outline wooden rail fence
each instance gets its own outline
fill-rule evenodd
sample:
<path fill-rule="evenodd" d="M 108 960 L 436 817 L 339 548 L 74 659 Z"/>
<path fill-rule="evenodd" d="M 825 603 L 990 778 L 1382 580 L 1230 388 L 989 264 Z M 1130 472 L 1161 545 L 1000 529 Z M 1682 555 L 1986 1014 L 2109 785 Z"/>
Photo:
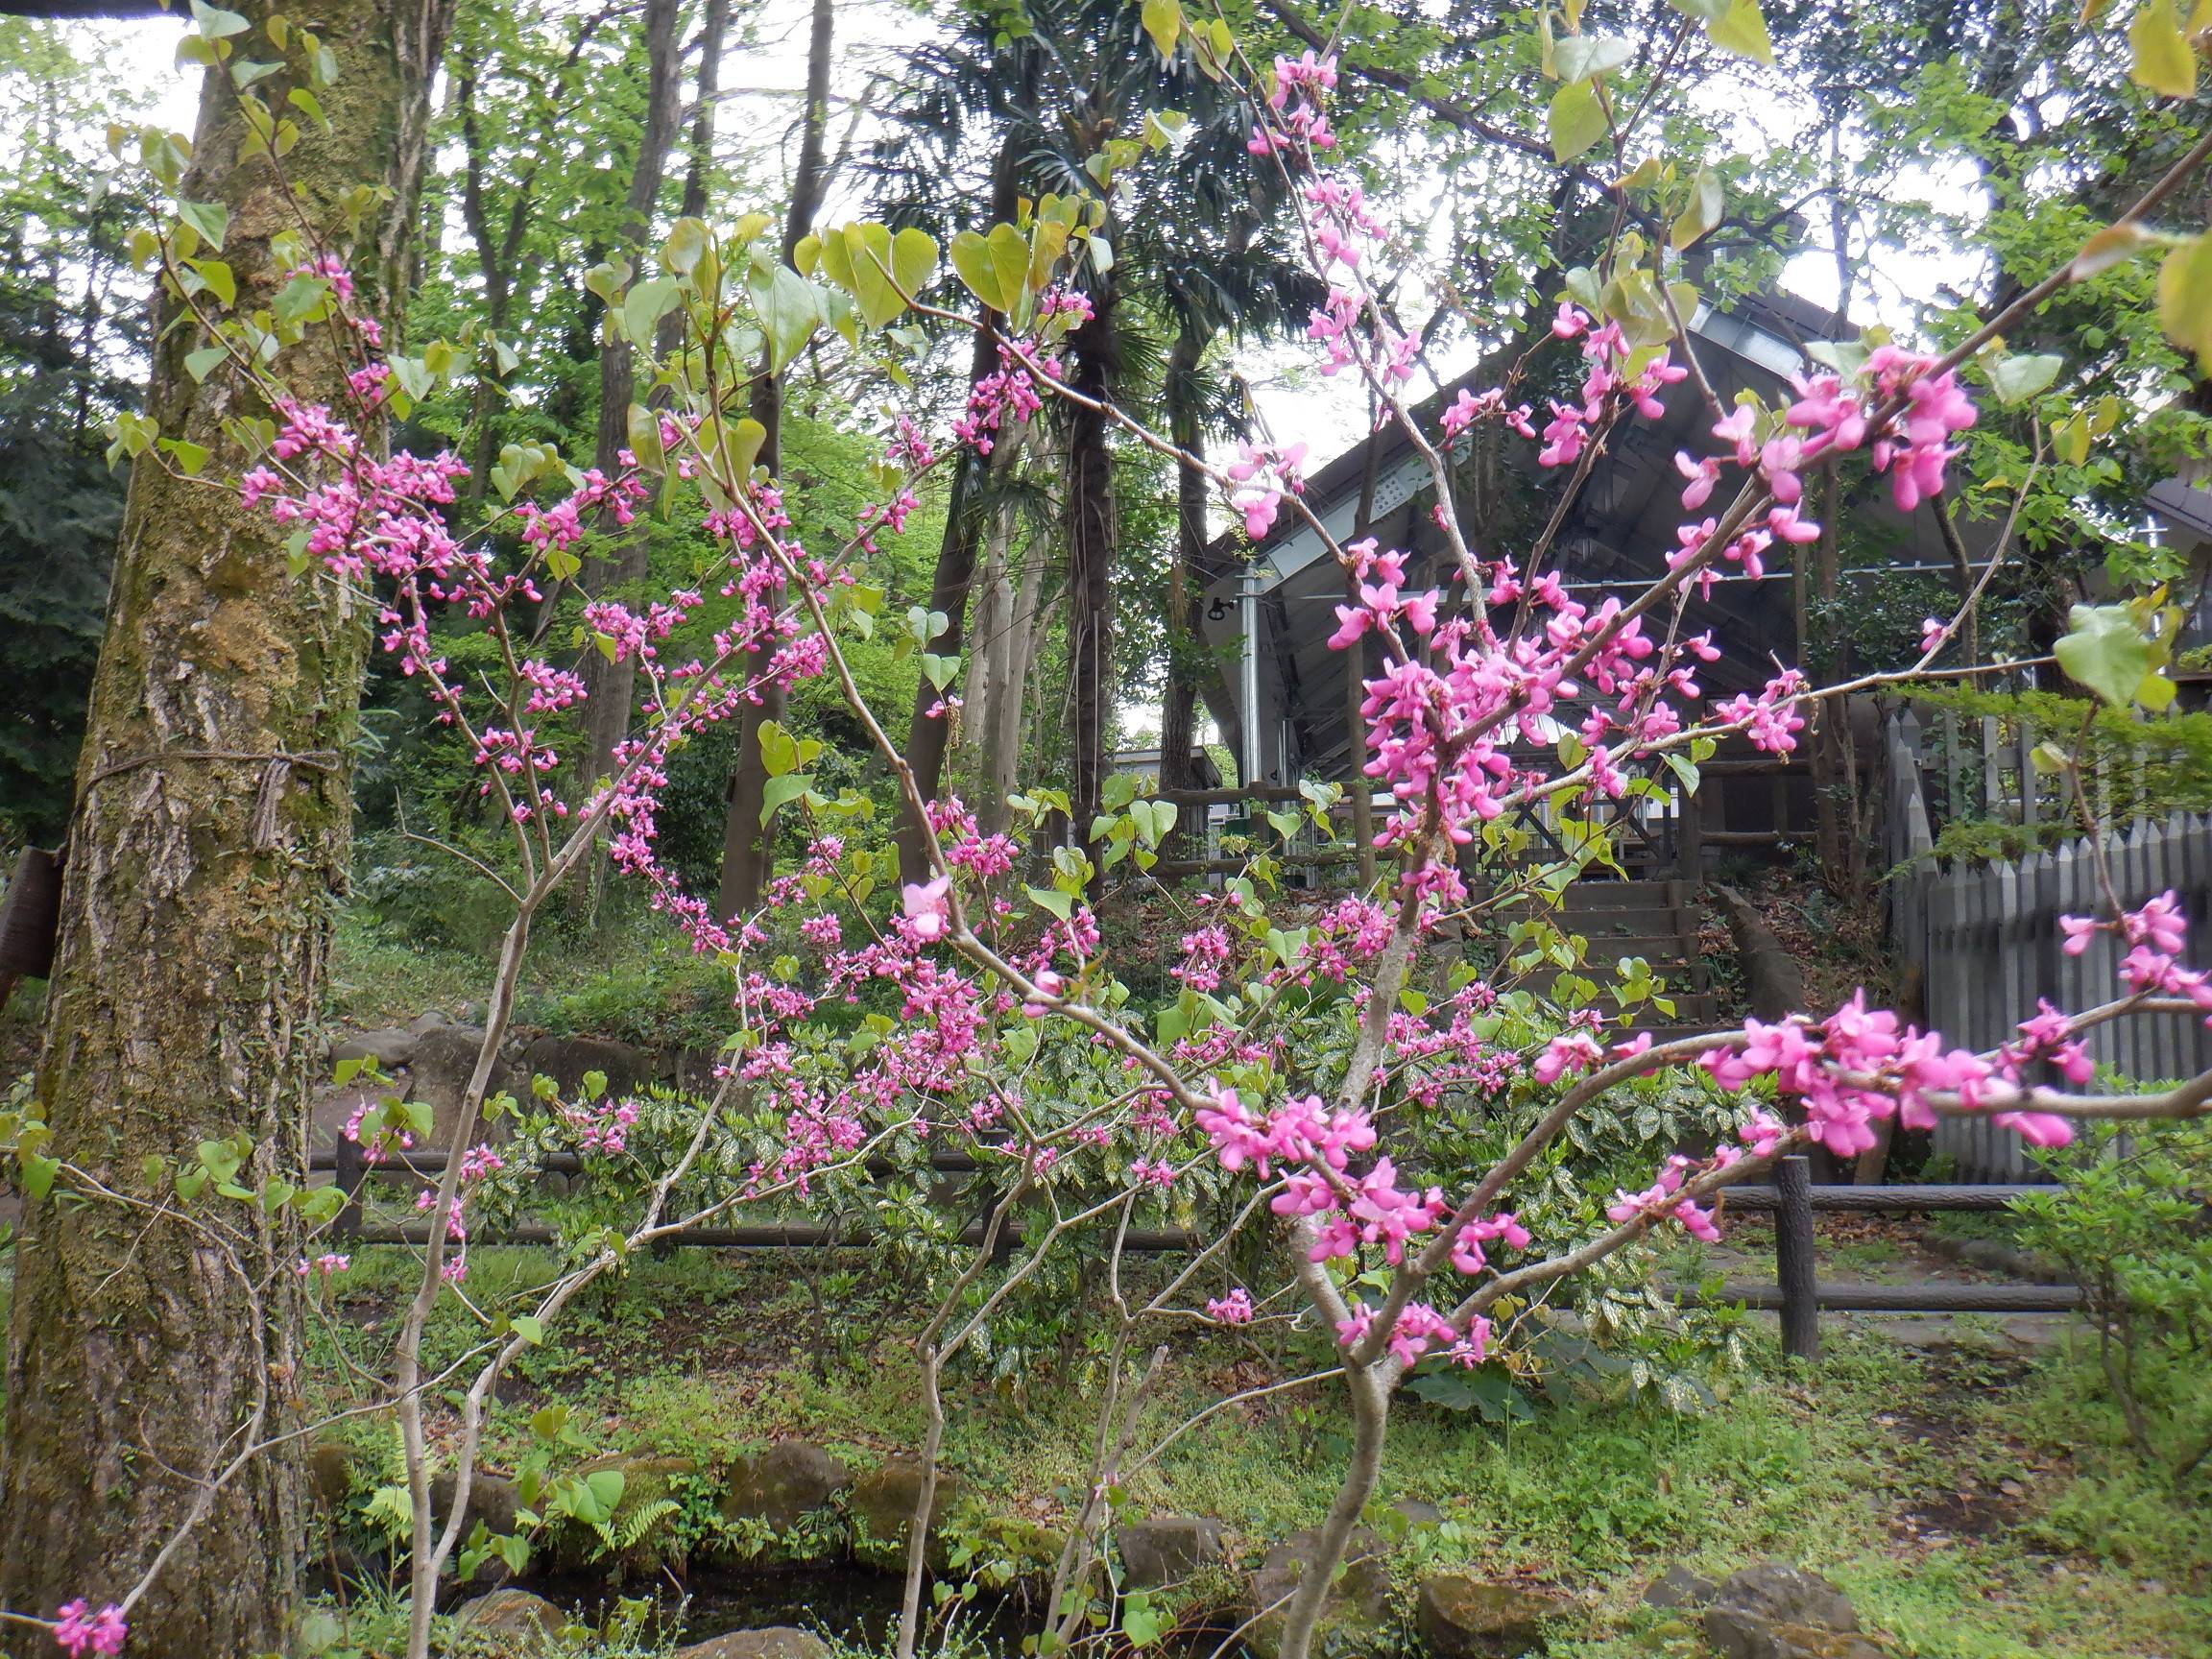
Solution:
<path fill-rule="evenodd" d="M 1782 1159 L 1771 1184 L 1743 1184 L 1724 1190 L 1728 1208 L 1775 1215 L 1777 1284 L 1724 1284 L 1712 1304 L 1780 1311 L 1784 1352 L 1802 1358 L 1817 1358 L 1819 1310 L 1904 1312 L 2061 1312 L 2080 1306 L 2078 1287 L 2064 1285 L 1971 1285 L 1920 1283 L 1892 1286 L 1820 1286 L 1815 1267 L 1815 1212 L 1871 1214 L 1999 1211 L 2027 1188 L 2021 1185 L 1813 1186 L 1804 1156 Z M 422 1180 L 422 1174 L 400 1164 L 369 1165 L 354 1142 L 341 1141 L 336 1150 L 312 1155 L 311 1169 L 332 1172 L 350 1199 L 335 1229 L 341 1238 L 358 1243 L 419 1245 L 428 1242 L 428 1227 L 369 1224 L 362 1217 L 358 1196 L 369 1179 Z M 742 1250 L 855 1247 L 874 1241 L 873 1228 L 794 1221 L 688 1229 L 666 1238 L 672 1245 Z M 1129 1229 L 1123 1248 L 1146 1255 L 1201 1249 L 1205 1240 L 1194 1229 Z M 559 1242 L 559 1230 L 543 1223 L 524 1223 L 500 1236 L 476 1239 L 487 1245 L 543 1246 Z M 938 1154 L 929 1166 L 942 1173 L 974 1172 L 983 1166 L 963 1154 Z M 552 1154 L 540 1166 L 546 1173 L 578 1175 L 583 1164 L 575 1154 Z M 972 1248 L 985 1239 L 980 1218 L 964 1228 L 959 1240 Z M 1700 1292 L 1685 1291 L 1684 1300 L 1704 1300 Z"/>

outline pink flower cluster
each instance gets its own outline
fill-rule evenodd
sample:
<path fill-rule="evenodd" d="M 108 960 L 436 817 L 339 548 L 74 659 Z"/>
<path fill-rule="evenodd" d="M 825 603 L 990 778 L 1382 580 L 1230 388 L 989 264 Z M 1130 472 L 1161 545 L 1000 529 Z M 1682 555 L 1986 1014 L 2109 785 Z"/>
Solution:
<path fill-rule="evenodd" d="M 126 1643 L 129 1626 L 120 1609 L 112 1604 L 105 1606 L 96 1614 L 90 1614 L 87 1600 L 80 1598 L 60 1607 L 54 1630 L 55 1640 L 61 1648 L 75 1659 L 87 1651 L 106 1656 L 120 1655 Z"/>
<path fill-rule="evenodd" d="M 1265 102 L 1271 117 L 1257 125 L 1247 146 L 1251 154 L 1263 156 L 1278 153 L 1322 152 L 1337 145 L 1321 104 L 1321 94 L 1334 87 L 1337 79 L 1334 56 L 1318 57 L 1310 49 L 1299 59 L 1275 58 L 1273 83 Z"/>

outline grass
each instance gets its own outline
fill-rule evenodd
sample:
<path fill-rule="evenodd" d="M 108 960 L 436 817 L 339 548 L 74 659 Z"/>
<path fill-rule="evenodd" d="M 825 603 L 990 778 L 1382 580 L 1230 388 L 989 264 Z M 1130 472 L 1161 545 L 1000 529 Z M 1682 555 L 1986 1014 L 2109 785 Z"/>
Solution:
<path fill-rule="evenodd" d="M 1407 1399 L 1398 1407 L 1379 1497 L 1434 1503 L 1442 1524 L 1416 1531 L 1399 1565 L 1552 1582 L 1576 1592 L 1578 1614 L 1556 1633 L 1550 1651 L 1588 1659 L 1705 1651 L 1691 1626 L 1640 1607 L 1642 1589 L 1674 1559 L 1716 1577 L 1756 1559 L 1777 1557 L 1827 1574 L 1852 1595 L 1865 1625 L 1924 1659 L 1988 1659 L 2028 1653 L 2212 1659 L 2212 1526 L 2203 1486 L 2177 1494 L 2136 1463 L 2087 1357 L 2062 1351 L 2029 1364 L 1966 1322 L 1957 1349 L 1923 1356 L 1837 1321 L 1818 1367 L 1786 1364 L 1760 1336 L 1749 1370 L 1715 1378 L 1725 1407 L 1695 1416 L 1618 1399 L 1541 1406 L 1533 1420 L 1502 1428 Z M 506 1468 L 529 1447 L 528 1414 L 559 1394 L 593 1449 L 681 1453 L 712 1472 L 782 1436 L 814 1439 L 861 1467 L 920 1441 L 921 1411 L 907 1348 L 917 1298 L 887 1273 L 870 1276 L 819 1369 L 808 1302 L 789 1262 L 685 1253 L 643 1262 L 518 1366 L 517 1386 L 495 1411 L 486 1462 Z M 1128 1513 L 1212 1513 L 1246 1557 L 1322 1518 L 1341 1461 L 1342 1401 L 1328 1384 L 1217 1414 L 1122 1480 Z M 976 1514 L 1052 1527 L 1084 1486 L 1099 1381 L 1081 1342 L 1070 1360 L 996 1384 L 970 1369 L 953 1380 L 946 1459 Z M 1265 1354 L 1251 1342 L 1212 1337 L 1180 1347 L 1143 1419 L 1142 1448 L 1219 1394 L 1273 1378 L 1309 1356 Z M 397 1251 L 362 1251 L 345 1294 L 337 1337 L 369 1349 L 364 1323 L 396 1302 L 407 1266 Z M 474 1251 L 469 1288 L 480 1298 L 542 1278 L 542 1253 Z M 463 1327 L 443 1313 L 431 1347 L 449 1352 Z"/>

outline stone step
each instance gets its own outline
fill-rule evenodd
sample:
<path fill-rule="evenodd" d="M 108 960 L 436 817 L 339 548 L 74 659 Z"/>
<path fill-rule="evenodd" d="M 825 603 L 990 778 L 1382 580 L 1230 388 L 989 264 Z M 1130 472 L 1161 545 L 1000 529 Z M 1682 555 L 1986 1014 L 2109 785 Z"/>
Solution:
<path fill-rule="evenodd" d="M 1670 879 L 1639 879 L 1631 880 L 1577 880 L 1564 888 L 1563 902 L 1568 913 L 1626 908 L 1664 908 L 1676 906 L 1688 897 L 1681 884 Z"/>

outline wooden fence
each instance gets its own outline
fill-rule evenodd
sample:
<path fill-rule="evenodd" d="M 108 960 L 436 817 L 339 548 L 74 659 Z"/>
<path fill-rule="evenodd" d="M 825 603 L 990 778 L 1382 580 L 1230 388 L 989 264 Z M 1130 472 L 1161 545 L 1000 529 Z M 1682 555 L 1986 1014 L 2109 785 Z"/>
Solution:
<path fill-rule="evenodd" d="M 1959 1046 L 1984 1050 L 2007 1040 L 2043 998 L 2068 1010 L 2108 1001 L 2120 989 L 2116 969 L 2125 950 L 2104 933 L 2080 956 L 2064 954 L 2059 916 L 2107 914 L 2106 882 L 2119 902 L 2131 908 L 2170 889 L 2178 897 L 2198 939 L 2212 917 L 2212 816 L 2180 812 L 2123 819 L 2103 804 L 2109 792 L 2091 791 L 2100 829 L 2013 859 L 1942 865 L 1933 856 L 1938 815 L 1930 808 L 1931 794 L 1959 815 L 1979 794 L 1983 815 L 2032 827 L 2059 805 L 2031 761 L 2034 734 L 1998 733 L 1994 721 L 1970 723 L 1965 745 L 1954 721 L 1946 743 L 1928 745 L 1918 718 L 1910 709 L 1888 721 L 1887 747 L 1888 919 L 1892 948 L 1901 964 L 1920 971 L 1926 1022 Z M 2099 1026 L 2086 1040 L 2093 1058 L 2139 1080 L 2176 1078 L 2212 1068 L 2212 1034 L 2193 1016 L 2134 1017 Z M 1964 1180 L 2019 1181 L 2036 1173 L 2017 1136 L 1978 1118 L 1946 1118 L 1936 1132 L 1936 1149 L 1951 1155 Z M 1978 748 L 1987 764 L 1969 771 Z"/>

